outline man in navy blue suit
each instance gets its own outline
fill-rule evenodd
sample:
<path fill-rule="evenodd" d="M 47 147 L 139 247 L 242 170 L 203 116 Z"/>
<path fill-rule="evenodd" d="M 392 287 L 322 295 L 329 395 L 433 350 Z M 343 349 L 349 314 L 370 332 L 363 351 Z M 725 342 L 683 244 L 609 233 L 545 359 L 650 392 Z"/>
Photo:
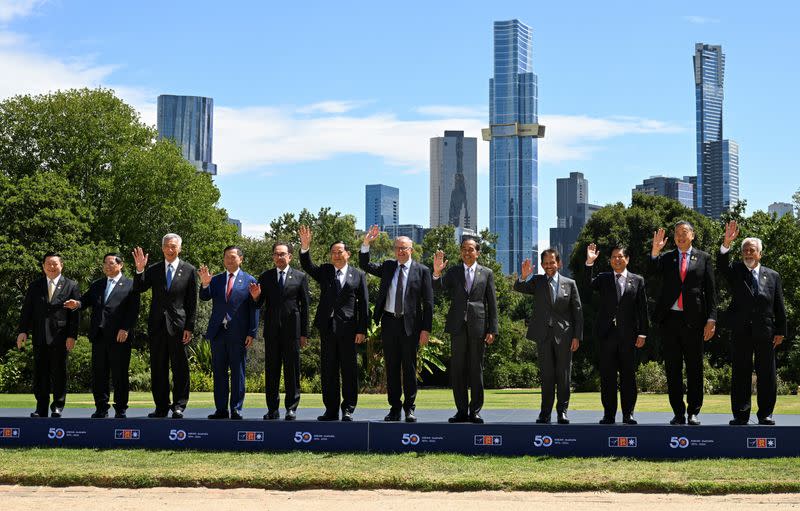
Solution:
<path fill-rule="evenodd" d="M 201 284 L 199 298 L 204 301 L 212 300 L 212 312 L 205 337 L 211 341 L 214 390 L 215 412 L 207 417 L 211 419 L 242 419 L 242 409 L 245 392 L 245 372 L 246 350 L 252 343 L 256 335 L 259 319 L 258 309 L 250 298 L 249 287 L 257 282 L 254 277 L 241 270 L 242 250 L 236 246 L 227 246 L 224 251 L 224 266 L 226 271 L 212 277 L 206 266 L 201 266 L 199 273 Z"/>

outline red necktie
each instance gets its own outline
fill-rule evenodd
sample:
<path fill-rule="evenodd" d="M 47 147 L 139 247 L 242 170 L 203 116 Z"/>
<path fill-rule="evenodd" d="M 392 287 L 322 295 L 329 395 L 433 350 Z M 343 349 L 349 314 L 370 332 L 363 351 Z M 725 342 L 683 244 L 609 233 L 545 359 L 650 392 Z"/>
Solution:
<path fill-rule="evenodd" d="M 686 258 L 687 254 L 686 252 L 682 252 L 680 267 L 680 277 L 682 284 L 684 281 L 686 276 L 687 270 L 687 262 Z M 680 310 L 683 310 L 683 302 L 682 291 L 678 298 L 678 306 Z"/>
<path fill-rule="evenodd" d="M 226 302 L 228 301 L 231 295 L 234 281 L 234 274 L 230 272 L 227 285 L 226 296 Z"/>

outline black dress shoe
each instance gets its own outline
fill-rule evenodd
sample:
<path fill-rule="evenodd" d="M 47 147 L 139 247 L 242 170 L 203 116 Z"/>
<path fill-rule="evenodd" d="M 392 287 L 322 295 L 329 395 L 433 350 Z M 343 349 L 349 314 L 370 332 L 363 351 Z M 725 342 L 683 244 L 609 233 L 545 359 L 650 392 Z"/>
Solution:
<path fill-rule="evenodd" d="M 353 420 L 352 412 L 343 412 L 342 415 L 341 420 L 345 422 L 352 422 Z"/>
<path fill-rule="evenodd" d="M 559 424 L 569 424 L 570 422 L 565 411 L 561 413 L 558 413 L 557 422 Z"/>
<path fill-rule="evenodd" d="M 263 417 L 264 420 L 275 420 L 280 419 L 280 414 L 278 410 L 269 410 Z"/>
<path fill-rule="evenodd" d="M 675 415 L 669 422 L 670 425 L 682 425 L 686 423 L 686 418 L 682 415 Z"/>
<path fill-rule="evenodd" d="M 148 418 L 166 418 L 169 412 L 165 411 L 155 410 L 155 411 L 148 414 Z"/>
<path fill-rule="evenodd" d="M 175 409 L 172 413 L 172 418 L 175 419 L 180 419 L 184 418 L 184 414 L 183 410 L 179 409 Z"/>
<path fill-rule="evenodd" d="M 33 412 L 29 414 L 31 418 L 40 418 L 47 417 L 47 414 L 42 415 L 37 412 Z"/>
<path fill-rule="evenodd" d="M 734 426 L 740 426 L 747 425 L 749 424 L 749 420 L 745 419 L 737 418 L 735 418 L 729 421 L 729 425 Z"/>
<path fill-rule="evenodd" d="M 774 426 L 776 423 L 772 416 L 771 415 L 766 417 L 758 419 L 758 424 L 761 425 L 767 425 Z"/>
<path fill-rule="evenodd" d="M 102 411 L 97 410 L 90 416 L 92 419 L 96 419 L 107 418 L 108 416 L 108 412 L 106 411 Z"/>
<path fill-rule="evenodd" d="M 53 418 L 61 418 L 62 416 L 62 409 L 57 408 L 52 411 L 50 416 Z"/>
<path fill-rule="evenodd" d="M 476 412 L 470 415 L 470 421 L 473 423 L 478 424 L 482 424 L 485 422 L 484 421 L 480 415 L 480 414 Z"/>
<path fill-rule="evenodd" d="M 126 419 L 127 417 L 126 412 L 116 412 L 114 416 L 115 419 Z"/>
<path fill-rule="evenodd" d="M 623 423 L 629 425 L 637 425 L 638 421 L 632 416 L 634 415 L 624 415 L 623 418 Z"/>
<path fill-rule="evenodd" d="M 233 412 L 232 410 L 230 416 L 231 420 L 243 420 L 243 416 L 238 411 L 234 410 Z"/>
<path fill-rule="evenodd" d="M 316 420 L 326 422 L 329 421 L 337 421 L 338 419 L 338 415 L 334 415 L 325 414 L 318 416 Z"/>
<path fill-rule="evenodd" d="M 417 419 L 415 415 L 413 410 L 410 410 L 406 412 L 405 417 L 405 421 L 408 423 L 416 423 Z"/>
<path fill-rule="evenodd" d="M 449 424 L 450 423 L 463 423 L 470 422 L 470 417 L 466 414 L 460 413 L 456 413 L 456 414 L 448 419 Z"/>
<path fill-rule="evenodd" d="M 212 414 L 208 415 L 208 419 L 213 420 L 226 419 L 229 417 L 227 412 L 221 411 L 216 411 Z"/>
<path fill-rule="evenodd" d="M 599 424 L 608 425 L 615 424 L 615 417 L 605 416 L 599 421 Z"/>
<path fill-rule="evenodd" d="M 697 426 L 695 425 L 700 425 L 701 423 L 697 415 L 692 414 L 688 416 L 687 423 L 690 425 Z"/>
<path fill-rule="evenodd" d="M 296 420 L 296 412 L 293 410 L 287 410 L 284 419 L 287 421 L 291 421 Z"/>
<path fill-rule="evenodd" d="M 395 412 L 391 411 L 384 417 L 384 421 L 389 422 L 398 422 L 401 420 L 401 416 L 399 412 Z"/>

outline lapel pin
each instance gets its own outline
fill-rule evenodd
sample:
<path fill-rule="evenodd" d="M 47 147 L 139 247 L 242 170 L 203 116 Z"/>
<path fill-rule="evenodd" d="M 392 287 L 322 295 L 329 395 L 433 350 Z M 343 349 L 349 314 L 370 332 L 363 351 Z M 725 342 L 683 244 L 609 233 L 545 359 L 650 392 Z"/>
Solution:
<path fill-rule="evenodd" d="M 290 275 L 289 274 L 288 279 L 291 279 L 293 277 Z"/>

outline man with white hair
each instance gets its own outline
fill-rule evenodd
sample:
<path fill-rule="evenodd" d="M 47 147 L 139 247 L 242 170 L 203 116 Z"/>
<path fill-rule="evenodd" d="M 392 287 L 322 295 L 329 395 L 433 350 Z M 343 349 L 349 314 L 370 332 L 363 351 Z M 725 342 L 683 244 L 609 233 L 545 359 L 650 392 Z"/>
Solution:
<path fill-rule="evenodd" d="M 729 262 L 731 245 L 739 234 L 739 228 L 735 220 L 726 223 L 724 239 L 718 255 L 717 267 L 725 276 L 730 286 L 732 297 L 729 312 L 733 334 L 733 349 L 731 405 L 734 418 L 730 421 L 730 425 L 748 425 L 751 409 L 751 388 L 754 357 L 757 382 L 758 423 L 762 425 L 775 425 L 772 415 L 776 400 L 777 390 L 775 348 L 782 343 L 786 332 L 786 319 L 781 280 L 778 273 L 760 264 L 763 247 L 762 241 L 757 238 L 745 238 L 741 244 L 742 261 Z"/>
<path fill-rule="evenodd" d="M 162 239 L 162 250 L 165 260 L 147 267 L 149 254 L 145 254 L 141 247 L 136 247 L 133 252 L 136 269 L 134 280 L 134 290 L 140 293 L 152 288 L 152 298 L 148 323 L 148 332 L 151 366 L 152 392 L 156 409 L 147 416 L 153 418 L 165 418 L 171 408 L 173 418 L 183 418 L 184 410 L 188 402 L 190 385 L 188 358 L 186 346 L 191 340 L 196 318 L 197 296 L 196 268 L 178 257 L 182 244 L 181 236 L 169 232 Z M 169 397 L 169 369 L 171 365 L 173 380 L 173 398 L 171 404 Z"/>

